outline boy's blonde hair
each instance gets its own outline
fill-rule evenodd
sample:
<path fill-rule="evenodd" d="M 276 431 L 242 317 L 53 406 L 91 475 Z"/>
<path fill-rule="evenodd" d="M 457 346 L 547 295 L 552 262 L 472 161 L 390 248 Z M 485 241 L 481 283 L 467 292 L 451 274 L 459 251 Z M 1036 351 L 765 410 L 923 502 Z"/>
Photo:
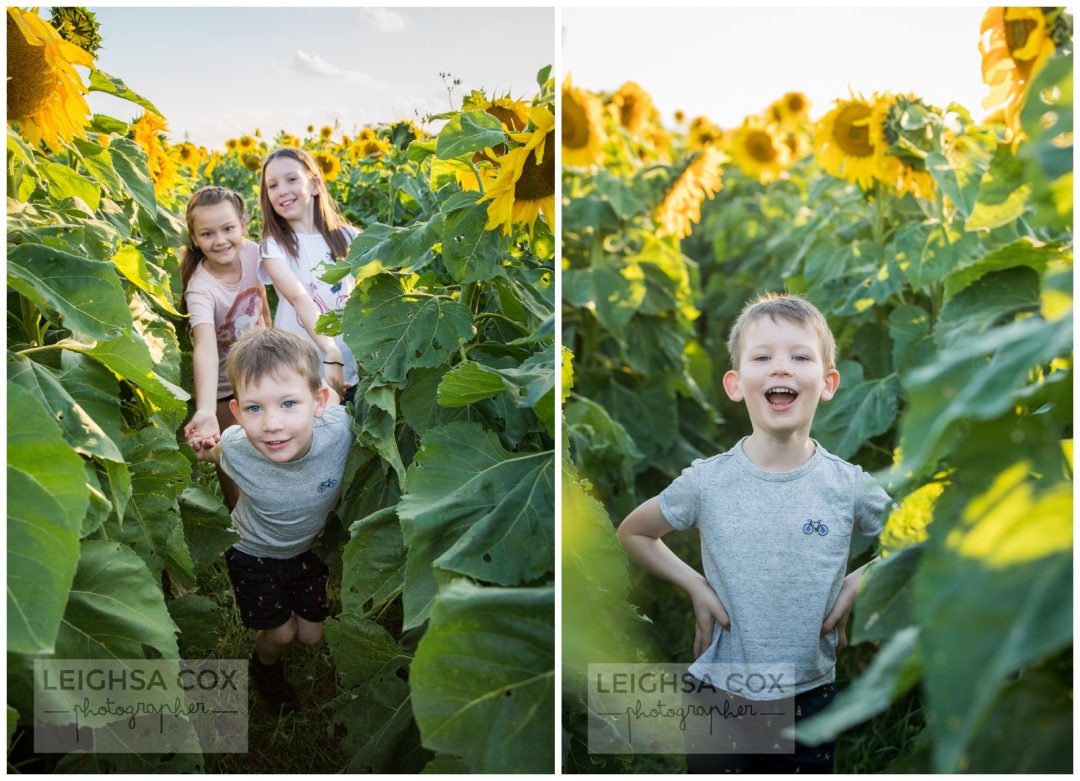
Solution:
<path fill-rule="evenodd" d="M 252 329 L 241 336 L 230 349 L 226 362 L 226 372 L 235 394 L 241 382 L 246 385 L 257 382 L 268 376 L 278 375 L 285 370 L 295 370 L 308 384 L 314 395 L 321 386 L 320 360 L 319 353 L 309 341 L 292 332 L 277 328 Z"/>
<path fill-rule="evenodd" d="M 727 345 L 733 369 L 738 369 L 741 353 L 741 338 L 746 328 L 752 323 L 767 316 L 775 321 L 783 320 L 812 328 L 817 333 L 820 343 L 823 363 L 826 370 L 835 369 L 836 359 L 836 347 L 834 338 L 825 318 L 815 306 L 799 296 L 793 294 L 768 292 L 747 303 L 730 331 Z"/>

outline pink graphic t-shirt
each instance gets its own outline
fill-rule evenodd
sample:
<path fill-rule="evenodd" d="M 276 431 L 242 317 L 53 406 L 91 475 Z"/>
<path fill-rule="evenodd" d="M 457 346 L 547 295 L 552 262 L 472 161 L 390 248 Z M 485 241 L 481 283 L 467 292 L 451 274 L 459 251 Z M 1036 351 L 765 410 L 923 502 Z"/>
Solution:
<path fill-rule="evenodd" d="M 225 284 L 211 275 L 201 263 L 192 275 L 185 296 L 185 300 L 192 328 L 202 323 L 214 326 L 217 339 L 219 367 L 218 399 L 228 397 L 232 392 L 225 370 L 225 362 L 230 348 L 243 333 L 252 328 L 264 328 L 269 326 L 265 288 L 257 276 L 260 260 L 258 244 L 246 239 L 240 252 L 241 278 L 236 284 Z"/>

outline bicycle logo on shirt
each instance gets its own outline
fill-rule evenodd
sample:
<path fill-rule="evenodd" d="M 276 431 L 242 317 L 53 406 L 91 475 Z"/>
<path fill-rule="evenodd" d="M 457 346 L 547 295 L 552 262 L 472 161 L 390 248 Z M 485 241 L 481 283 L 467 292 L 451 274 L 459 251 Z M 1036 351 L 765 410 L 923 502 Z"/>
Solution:
<path fill-rule="evenodd" d="M 318 492 L 322 493 L 323 492 L 328 489 L 334 487 L 338 482 L 332 478 L 325 481 L 318 486 Z"/>
<path fill-rule="evenodd" d="M 803 532 L 808 535 L 812 534 L 816 531 L 819 535 L 824 536 L 828 534 L 828 528 L 823 521 L 808 520 L 803 527 Z"/>

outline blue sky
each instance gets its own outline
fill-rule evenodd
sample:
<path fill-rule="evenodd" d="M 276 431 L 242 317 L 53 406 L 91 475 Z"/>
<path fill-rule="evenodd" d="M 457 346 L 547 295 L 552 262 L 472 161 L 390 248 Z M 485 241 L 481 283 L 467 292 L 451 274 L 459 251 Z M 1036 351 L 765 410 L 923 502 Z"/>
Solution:
<path fill-rule="evenodd" d="M 684 110 L 689 117 L 704 114 L 724 128 L 739 124 L 746 115 L 759 112 L 787 91 L 803 91 L 811 101 L 811 117 L 817 119 L 829 110 L 834 99 L 848 96 L 848 87 L 868 95 L 874 91 L 913 92 L 938 106 L 958 101 L 980 119 L 986 114 L 979 103 L 989 90 L 982 82 L 978 47 L 980 23 L 986 6 L 950 8 L 893 8 L 871 7 L 825 8 L 732 8 L 624 9 L 565 8 L 562 13 L 563 69 L 571 74 L 575 84 L 596 91 L 617 89 L 624 81 L 633 80 L 650 92 L 666 124 L 671 124 L 675 109 Z"/>
<path fill-rule="evenodd" d="M 174 142 L 185 139 L 213 148 L 221 146 L 226 139 L 261 128 L 265 137 L 283 129 L 296 135 L 310 125 L 332 124 L 336 118 L 345 132 L 366 125 L 414 117 L 414 110 L 435 113 L 450 108 L 439 72 L 448 72 L 463 82 L 453 93 L 458 108 L 462 94 L 475 88 L 529 98 L 537 91 L 536 72 L 554 60 L 554 10 L 539 8 L 170 8 L 95 7 L 104 43 L 96 67 L 120 79 L 157 106 L 167 119 Z M 100 93 L 90 93 L 91 110 L 128 120 L 142 112 L 137 106 Z"/>

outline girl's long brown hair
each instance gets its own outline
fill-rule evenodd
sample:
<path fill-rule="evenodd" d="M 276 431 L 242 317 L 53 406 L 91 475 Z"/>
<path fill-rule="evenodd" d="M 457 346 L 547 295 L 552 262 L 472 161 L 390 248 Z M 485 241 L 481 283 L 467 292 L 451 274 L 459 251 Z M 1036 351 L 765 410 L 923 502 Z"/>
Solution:
<path fill-rule="evenodd" d="M 267 190 L 265 172 L 268 164 L 276 158 L 287 157 L 300 162 L 312 179 L 321 180 L 321 172 L 312 156 L 302 149 L 291 147 L 284 147 L 273 151 L 263 162 L 260 184 L 260 202 L 263 214 L 263 250 L 268 238 L 273 238 L 294 258 L 299 257 L 299 242 L 291 225 L 275 211 Z M 350 242 L 343 228 L 352 226 L 344 219 L 327 193 L 324 184 L 314 196 L 314 225 L 329 247 L 334 260 L 344 259 L 348 253 Z"/>
<path fill-rule="evenodd" d="M 182 288 L 181 299 L 181 311 L 186 313 L 186 304 L 184 297 L 191 277 L 198 266 L 205 259 L 205 255 L 195 242 L 194 213 L 197 208 L 211 206 L 227 201 L 233 204 L 242 226 L 246 224 L 244 199 L 239 193 L 220 186 L 204 186 L 193 193 L 186 207 L 186 220 L 189 237 L 180 266 Z"/>

